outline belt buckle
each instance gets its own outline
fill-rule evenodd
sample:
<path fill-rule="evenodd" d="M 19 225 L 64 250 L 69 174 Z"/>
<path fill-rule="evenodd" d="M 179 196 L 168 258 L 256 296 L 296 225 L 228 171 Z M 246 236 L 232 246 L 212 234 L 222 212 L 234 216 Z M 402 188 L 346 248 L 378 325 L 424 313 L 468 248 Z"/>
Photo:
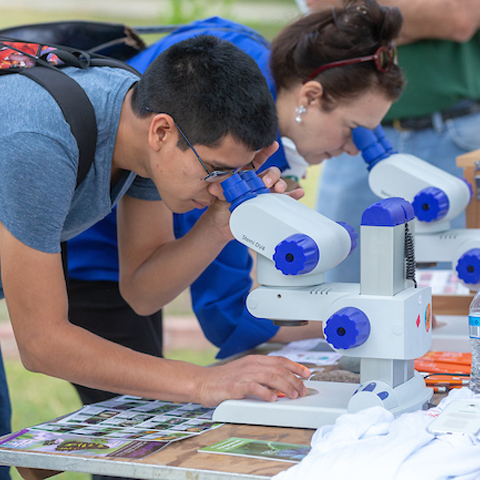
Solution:
<path fill-rule="evenodd" d="M 405 131 L 408 129 L 403 128 L 401 125 L 401 120 L 399 119 L 395 119 L 392 121 L 392 125 L 396 130 L 401 131 Z"/>

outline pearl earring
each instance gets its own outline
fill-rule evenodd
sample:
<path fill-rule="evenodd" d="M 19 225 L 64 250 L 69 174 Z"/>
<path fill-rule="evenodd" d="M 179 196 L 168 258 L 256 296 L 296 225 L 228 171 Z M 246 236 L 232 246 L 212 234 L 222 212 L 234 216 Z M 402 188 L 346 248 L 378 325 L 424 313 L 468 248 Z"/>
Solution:
<path fill-rule="evenodd" d="M 297 115 L 295 118 L 295 120 L 297 123 L 301 123 L 302 121 L 301 115 L 303 115 L 307 110 L 305 106 L 303 105 L 301 105 L 295 109 L 295 111 Z"/>

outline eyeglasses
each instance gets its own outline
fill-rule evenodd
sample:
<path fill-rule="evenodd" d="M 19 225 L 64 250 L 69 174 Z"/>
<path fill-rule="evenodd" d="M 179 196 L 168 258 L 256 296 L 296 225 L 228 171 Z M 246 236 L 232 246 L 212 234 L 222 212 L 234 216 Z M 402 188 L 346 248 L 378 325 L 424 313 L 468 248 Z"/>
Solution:
<path fill-rule="evenodd" d="M 388 46 L 381 46 L 376 50 L 374 54 L 361 57 L 359 57 L 332 62 L 321 66 L 311 73 L 303 83 L 313 79 L 319 74 L 328 69 L 340 66 L 351 65 L 370 61 L 374 61 L 376 68 L 383 73 L 387 73 L 396 60 L 396 46 L 392 44 Z"/>
<path fill-rule="evenodd" d="M 187 144 L 191 149 L 194 153 L 207 174 L 204 178 L 204 181 L 211 183 L 221 181 L 227 176 L 230 176 L 248 170 L 244 167 L 240 167 L 231 171 L 215 170 L 211 173 L 191 143 L 175 121 L 172 116 L 172 119 L 177 129 Z M 164 112 L 156 112 L 147 107 L 145 107 L 147 111 L 154 113 L 166 113 Z M 250 162 L 251 169 L 255 170 L 254 162 Z"/>

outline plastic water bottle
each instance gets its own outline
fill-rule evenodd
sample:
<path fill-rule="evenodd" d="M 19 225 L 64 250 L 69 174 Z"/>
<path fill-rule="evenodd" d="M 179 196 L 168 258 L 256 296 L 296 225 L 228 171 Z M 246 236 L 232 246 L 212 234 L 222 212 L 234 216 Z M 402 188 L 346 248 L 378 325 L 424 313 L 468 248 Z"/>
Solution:
<path fill-rule="evenodd" d="M 480 394 L 480 288 L 475 295 L 470 305 L 469 314 L 469 332 L 472 357 L 471 372 L 469 388 L 476 394 Z"/>

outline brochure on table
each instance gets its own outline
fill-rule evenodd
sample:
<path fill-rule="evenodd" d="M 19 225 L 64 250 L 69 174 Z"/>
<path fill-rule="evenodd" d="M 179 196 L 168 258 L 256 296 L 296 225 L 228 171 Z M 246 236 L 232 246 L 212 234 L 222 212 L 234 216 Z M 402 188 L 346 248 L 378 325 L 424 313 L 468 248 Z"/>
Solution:
<path fill-rule="evenodd" d="M 223 424 L 211 421 L 214 409 L 191 403 L 187 404 L 146 399 L 132 396 L 119 396 L 107 401 L 85 406 L 72 414 L 22 430 L 3 439 L 0 443 L 0 448 L 17 449 L 49 452 L 129 458 L 142 458 L 163 448 L 170 443 L 194 436 L 218 427 Z"/>
<path fill-rule="evenodd" d="M 228 439 L 210 446 L 197 450 L 202 453 L 209 453 L 230 455 L 254 458 L 258 458 L 289 462 L 300 462 L 309 452 L 311 447 L 307 445 L 293 444 L 289 443 L 232 437 Z"/>

